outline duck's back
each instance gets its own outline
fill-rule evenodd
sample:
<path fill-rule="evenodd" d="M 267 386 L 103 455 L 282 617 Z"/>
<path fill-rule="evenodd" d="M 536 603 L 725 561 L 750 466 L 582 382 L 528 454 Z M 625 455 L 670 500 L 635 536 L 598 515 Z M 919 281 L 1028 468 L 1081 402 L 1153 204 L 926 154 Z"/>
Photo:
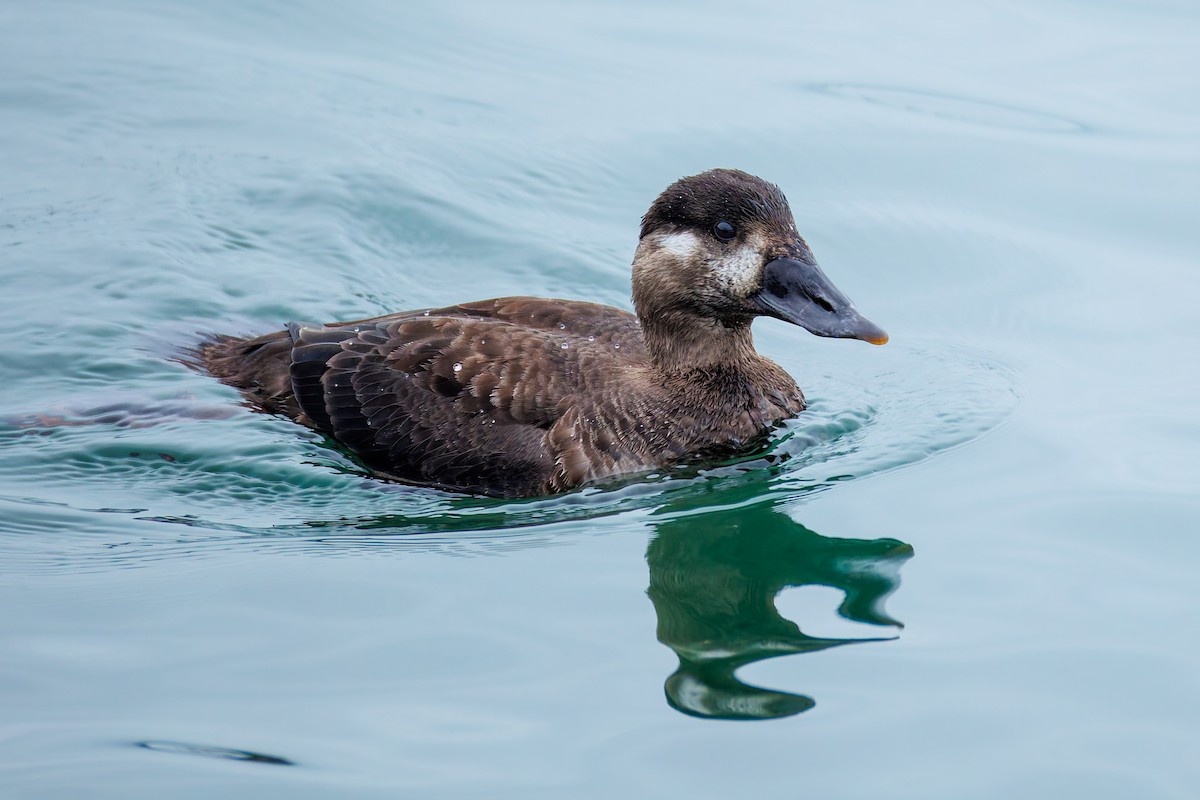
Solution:
<path fill-rule="evenodd" d="M 290 324 L 286 330 L 251 339 L 218 337 L 199 349 L 204 368 L 223 381 L 242 390 L 254 404 L 267 411 L 283 413 L 333 437 L 378 472 L 401 479 L 453 489 L 505 496 L 538 494 L 569 488 L 605 471 L 598 464 L 583 463 L 569 452 L 571 434 L 563 430 L 564 417 L 603 398 L 620 394 L 614 384 L 646 359 L 641 330 L 633 315 L 604 305 L 516 296 L 330 325 Z"/>

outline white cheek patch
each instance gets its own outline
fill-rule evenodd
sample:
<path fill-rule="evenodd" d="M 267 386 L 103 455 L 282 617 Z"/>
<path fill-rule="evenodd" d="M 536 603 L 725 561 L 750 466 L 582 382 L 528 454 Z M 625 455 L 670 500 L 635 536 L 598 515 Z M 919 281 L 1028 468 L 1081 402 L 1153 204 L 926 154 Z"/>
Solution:
<path fill-rule="evenodd" d="M 660 248 L 682 259 L 690 260 L 702 256 L 701 244 L 695 232 L 685 231 L 666 234 L 661 237 L 658 243 Z"/>
<path fill-rule="evenodd" d="M 719 285 L 733 296 L 746 297 L 758 288 L 762 277 L 762 250 L 753 243 L 747 243 L 731 252 L 725 257 L 713 264 L 715 277 Z"/>
<path fill-rule="evenodd" d="M 715 285 L 728 294 L 738 297 L 746 297 L 758 288 L 761 281 L 762 263 L 761 242 L 752 240 L 727 253 L 721 253 L 722 248 L 707 246 L 695 231 L 678 231 L 663 235 L 657 241 L 657 247 L 682 261 L 707 265 Z"/>

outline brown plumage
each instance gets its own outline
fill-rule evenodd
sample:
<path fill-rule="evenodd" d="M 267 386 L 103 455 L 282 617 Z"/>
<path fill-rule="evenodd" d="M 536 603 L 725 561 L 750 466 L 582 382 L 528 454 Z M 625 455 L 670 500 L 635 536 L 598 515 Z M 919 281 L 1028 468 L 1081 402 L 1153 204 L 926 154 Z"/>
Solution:
<path fill-rule="evenodd" d="M 665 466 L 687 458 L 721 455 L 745 448 L 805 407 L 801 390 L 780 367 L 755 352 L 749 328 L 754 316 L 771 315 L 799 324 L 819 335 L 886 341 L 886 334 L 862 318 L 821 272 L 796 230 L 786 201 L 778 188 L 742 171 L 712 170 L 668 186 L 644 217 L 633 272 L 634 315 L 612 307 L 576 301 L 510 297 L 326 325 L 290 324 L 285 330 L 255 338 L 216 337 L 198 348 L 199 361 L 210 374 L 241 390 L 253 404 L 328 434 L 382 476 L 457 491 L 512 497 L 560 492 L 608 477 Z"/>

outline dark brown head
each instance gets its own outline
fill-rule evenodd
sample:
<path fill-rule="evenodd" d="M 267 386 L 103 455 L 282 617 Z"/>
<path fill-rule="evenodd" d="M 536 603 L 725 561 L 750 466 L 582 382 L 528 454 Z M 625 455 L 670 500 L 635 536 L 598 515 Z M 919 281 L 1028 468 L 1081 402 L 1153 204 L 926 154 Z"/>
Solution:
<path fill-rule="evenodd" d="M 654 328 L 681 331 L 691 325 L 733 329 L 746 327 L 755 316 L 772 316 L 796 324 L 819 336 L 859 339 L 880 345 L 887 341 L 887 334 L 859 314 L 851 302 L 824 275 L 803 238 L 798 234 L 788 202 L 777 186 L 739 170 L 716 169 L 676 181 L 656 199 L 642 220 L 641 237 L 633 267 L 633 300 L 649 338 Z"/>

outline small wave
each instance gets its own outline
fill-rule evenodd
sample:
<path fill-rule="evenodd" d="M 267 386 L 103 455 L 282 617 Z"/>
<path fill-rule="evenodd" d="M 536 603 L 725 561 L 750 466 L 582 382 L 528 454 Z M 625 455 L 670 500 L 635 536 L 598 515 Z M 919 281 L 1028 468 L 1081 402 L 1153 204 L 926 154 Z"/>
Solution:
<path fill-rule="evenodd" d="M 190 413 L 177 402 L 143 427 L 108 409 L 81 424 L 36 431 L 4 430 L 10 456 L 0 474 L 23 489 L 9 500 L 18 506 L 7 527 L 10 533 L 28 533 L 41 526 L 64 538 L 73 528 L 103 532 L 58 543 L 44 541 L 36 569 L 99 568 L 175 556 L 195 557 L 214 548 L 308 549 L 320 553 L 436 550 L 457 555 L 551 545 L 587 520 L 587 530 L 602 530 L 663 508 L 730 507 L 786 492 L 799 501 L 842 484 L 904 468 L 977 438 L 1001 423 L 1017 401 L 1014 371 L 985 352 L 919 339 L 906 345 L 902 336 L 889 347 L 890 359 L 837 360 L 840 354 L 816 355 L 809 365 L 810 409 L 780 430 L 765 450 L 718 464 L 691 465 L 634 476 L 560 496 L 508 501 L 457 495 L 374 479 L 321 437 L 286 420 L 239 411 L 232 416 Z M 14 541 L 0 540 L 0 548 L 27 559 L 34 555 Z M 211 397 L 196 402 L 207 409 Z"/>
<path fill-rule="evenodd" d="M 1076 133 L 1086 131 L 1088 127 L 1080 122 L 1048 113 L 982 100 L 923 90 L 894 88 L 866 85 L 819 83 L 802 85 L 802 89 L 813 92 L 896 109 L 924 116 L 959 121 L 987 127 L 1056 133 Z"/>

